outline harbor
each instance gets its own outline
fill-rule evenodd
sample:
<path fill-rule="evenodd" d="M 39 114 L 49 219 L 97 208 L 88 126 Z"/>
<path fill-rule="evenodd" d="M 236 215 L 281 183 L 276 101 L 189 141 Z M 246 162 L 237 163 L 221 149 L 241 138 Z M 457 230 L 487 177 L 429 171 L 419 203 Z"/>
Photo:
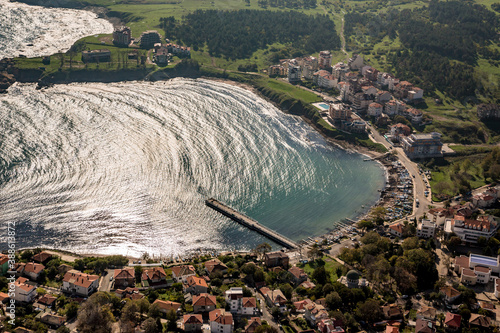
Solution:
<path fill-rule="evenodd" d="M 275 231 L 268 228 L 251 218 L 239 212 L 217 200 L 213 198 L 210 198 L 205 201 L 206 205 L 211 208 L 230 218 L 234 221 L 252 230 L 256 231 L 260 234 L 281 245 L 289 249 L 294 249 L 300 247 L 297 243 L 291 240 Z"/>

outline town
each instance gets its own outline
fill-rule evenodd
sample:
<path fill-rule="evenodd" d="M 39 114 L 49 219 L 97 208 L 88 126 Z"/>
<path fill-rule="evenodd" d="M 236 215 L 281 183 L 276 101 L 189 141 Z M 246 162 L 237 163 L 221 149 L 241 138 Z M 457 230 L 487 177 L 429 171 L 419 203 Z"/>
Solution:
<path fill-rule="evenodd" d="M 444 202 L 433 202 L 428 172 L 415 162 L 420 159 L 439 158 L 453 153 L 442 144 L 440 133 L 414 133 L 410 126 L 419 126 L 431 121 L 417 108 L 423 97 L 423 89 L 365 64 L 362 55 L 354 55 L 348 62 L 332 65 L 331 51 L 320 51 L 319 58 L 309 57 L 281 60 L 279 65 L 269 66 L 267 73 L 320 93 L 324 100 L 314 104 L 325 121 L 338 130 L 353 133 L 368 133 L 371 140 L 386 148 L 387 152 L 366 159 L 379 159 L 387 169 L 388 181 L 381 194 L 381 202 L 359 221 L 340 221 L 336 229 L 325 235 L 295 243 L 235 211 L 211 199 L 206 200 L 213 208 L 285 247 L 262 243 L 250 252 L 199 252 L 175 258 L 157 258 L 148 253 L 133 259 L 118 255 L 94 257 L 38 248 L 18 250 L 13 261 L 8 254 L 0 254 L 0 300 L 2 304 L 2 330 L 9 332 L 182 332 L 244 333 L 283 332 L 289 333 L 380 332 L 494 332 L 498 330 L 497 314 L 500 294 L 499 187 L 489 185 L 469 191 Z M 161 41 L 159 32 L 152 30 L 144 32 L 138 41 L 132 40 L 130 27 L 119 27 L 113 34 L 113 44 L 125 47 L 135 46 L 148 50 L 146 59 L 139 59 L 136 52 L 130 52 L 127 58 L 167 65 L 174 55 L 189 58 L 191 48 Z M 82 50 L 82 62 L 110 62 L 112 54 L 108 49 Z M 496 116 L 496 110 L 481 107 L 477 109 L 487 118 Z M 15 316 L 10 310 L 15 304 Z"/>

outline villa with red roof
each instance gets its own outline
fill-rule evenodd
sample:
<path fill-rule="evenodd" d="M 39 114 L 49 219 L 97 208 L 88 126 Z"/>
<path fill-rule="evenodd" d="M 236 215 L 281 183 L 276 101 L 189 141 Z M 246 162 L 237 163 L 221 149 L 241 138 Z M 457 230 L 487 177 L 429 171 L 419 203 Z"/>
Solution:
<path fill-rule="evenodd" d="M 29 303 L 33 301 L 37 295 L 36 287 L 27 283 L 29 280 L 23 277 L 19 277 L 15 282 L 14 284 L 15 288 L 14 293 L 14 300 L 17 302 L 22 302 Z"/>
<path fill-rule="evenodd" d="M 445 220 L 445 226 L 444 230 L 446 234 L 451 234 L 453 233 L 460 238 L 463 242 L 472 243 L 477 243 L 477 240 L 481 237 L 488 239 L 492 237 L 496 232 L 498 230 L 499 224 L 492 216 L 480 216 L 477 220 L 467 219 L 465 216 L 455 215 L 454 218 Z"/>
<path fill-rule="evenodd" d="M 45 266 L 41 264 L 35 263 L 31 262 L 33 263 L 27 263 L 24 267 L 23 274 L 29 278 L 30 280 L 35 281 L 38 279 L 42 271 L 44 270 Z"/>
<path fill-rule="evenodd" d="M 135 286 L 135 273 L 134 268 L 126 268 L 122 269 L 115 269 L 114 272 L 114 287 L 117 288 L 126 288 L 130 286 Z"/>
<path fill-rule="evenodd" d="M 211 333 L 232 333 L 233 329 L 233 317 L 231 313 L 227 312 L 223 309 L 215 309 L 209 313 L 209 320 Z"/>
<path fill-rule="evenodd" d="M 445 319 L 444 324 L 447 330 L 452 331 L 457 331 L 460 329 L 461 323 L 461 316 L 457 314 L 454 314 L 447 311 Z"/>
<path fill-rule="evenodd" d="M 390 225 L 389 228 L 389 232 L 393 235 L 398 237 L 402 237 L 403 233 L 403 224 L 401 223 L 395 223 L 397 224 Z"/>
<path fill-rule="evenodd" d="M 184 292 L 196 295 L 203 293 L 207 293 L 208 291 L 208 286 L 206 282 L 203 278 L 201 278 L 194 276 L 188 276 L 186 280 L 186 284 L 184 284 Z"/>
<path fill-rule="evenodd" d="M 202 330 L 203 323 L 203 319 L 201 314 L 188 314 L 183 316 L 182 329 L 186 332 L 201 332 Z"/>
<path fill-rule="evenodd" d="M 64 292 L 80 296 L 87 297 L 97 290 L 99 285 L 99 276 L 83 273 L 77 270 L 70 270 L 64 275 L 62 288 L 60 289 Z"/>
<path fill-rule="evenodd" d="M 153 267 L 153 268 L 145 270 L 142 273 L 141 279 L 141 283 L 143 287 L 152 287 L 159 288 L 167 286 L 167 276 L 163 268 L 161 267 Z"/>
<path fill-rule="evenodd" d="M 186 283 L 186 279 L 190 276 L 194 276 L 196 275 L 196 271 L 193 265 L 182 265 L 180 266 L 175 266 L 171 268 L 172 272 L 172 276 L 174 280 L 174 281 L 179 282 Z"/>
<path fill-rule="evenodd" d="M 296 266 L 292 266 L 288 271 L 292 274 L 292 278 L 295 285 L 298 285 L 307 280 L 308 277 L 304 270 Z"/>
<path fill-rule="evenodd" d="M 43 251 L 39 253 L 34 255 L 32 258 L 33 261 L 39 263 L 44 264 L 51 260 L 53 255 L 47 252 Z"/>
<path fill-rule="evenodd" d="M 195 313 L 204 312 L 209 312 L 215 309 L 217 304 L 216 297 L 205 293 L 204 293 L 197 296 L 193 296 L 193 305 L 194 311 Z"/>
<path fill-rule="evenodd" d="M 245 326 L 244 331 L 246 333 L 254 333 L 257 328 L 262 325 L 261 323 L 261 319 L 258 317 L 253 317 L 247 322 L 249 323 Z"/>
<path fill-rule="evenodd" d="M 160 310 L 160 312 L 165 313 L 165 314 L 171 311 L 173 311 L 177 313 L 180 311 L 181 305 L 180 303 L 170 301 L 166 301 L 157 299 L 153 303 L 153 305 L 156 304 Z"/>

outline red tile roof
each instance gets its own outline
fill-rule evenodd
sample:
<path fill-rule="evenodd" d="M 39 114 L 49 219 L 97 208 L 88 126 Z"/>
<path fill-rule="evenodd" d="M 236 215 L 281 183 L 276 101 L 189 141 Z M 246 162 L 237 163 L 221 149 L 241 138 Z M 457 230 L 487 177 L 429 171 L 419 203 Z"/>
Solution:
<path fill-rule="evenodd" d="M 100 278 L 96 275 L 91 275 L 75 270 L 69 270 L 64 276 L 63 281 L 72 284 L 86 288 L 88 288 L 94 281 L 99 279 Z"/>
<path fill-rule="evenodd" d="M 452 328 L 459 328 L 461 324 L 461 316 L 457 314 L 454 314 L 447 311 L 444 323 L 448 326 Z"/>
<path fill-rule="evenodd" d="M 444 293 L 448 298 L 451 298 L 456 297 L 461 295 L 461 293 L 457 290 L 450 286 L 445 286 L 440 289 L 440 292 Z"/>
<path fill-rule="evenodd" d="M 180 303 L 168 301 L 158 300 L 158 299 L 154 301 L 153 305 L 156 304 L 157 304 L 160 309 L 165 311 L 167 312 L 172 310 L 177 312 L 181 305 Z"/>
<path fill-rule="evenodd" d="M 123 269 L 115 269 L 114 272 L 114 279 L 127 279 L 134 278 L 135 280 L 135 273 L 134 268 L 125 268 Z"/>
<path fill-rule="evenodd" d="M 36 263 L 28 263 L 25 265 L 24 272 L 27 273 L 32 273 L 39 274 L 45 267 L 44 265 Z"/>
<path fill-rule="evenodd" d="M 209 318 L 210 322 L 214 321 L 222 325 L 232 325 L 233 321 L 233 319 L 232 314 L 222 309 L 215 309 L 209 313 Z"/>
<path fill-rule="evenodd" d="M 195 274 L 196 272 L 195 268 L 191 265 L 183 265 L 179 266 L 175 266 L 171 268 L 172 272 L 174 273 L 176 277 Z"/>
<path fill-rule="evenodd" d="M 205 280 L 201 278 L 194 276 L 189 276 L 186 280 L 188 286 L 191 287 L 201 286 L 202 287 L 208 288 L 208 286 Z"/>
<path fill-rule="evenodd" d="M 193 296 L 193 306 L 216 306 L 216 297 L 205 293 L 201 293 L 201 294 L 197 296 Z"/>
<path fill-rule="evenodd" d="M 256 302 L 256 298 L 254 297 L 243 297 L 242 300 L 242 307 L 251 308 L 255 308 L 257 304 Z"/>
<path fill-rule="evenodd" d="M 39 263 L 42 263 L 46 261 L 52 257 L 52 254 L 48 253 L 44 251 L 41 252 L 37 254 L 32 257 L 32 260 Z"/>
<path fill-rule="evenodd" d="M 183 316 L 183 323 L 186 324 L 203 324 L 202 314 L 188 314 Z"/>
<path fill-rule="evenodd" d="M 470 324 L 473 325 L 484 327 L 489 327 L 491 324 L 491 319 L 488 317 L 477 314 L 471 314 L 471 317 L 469 321 Z"/>

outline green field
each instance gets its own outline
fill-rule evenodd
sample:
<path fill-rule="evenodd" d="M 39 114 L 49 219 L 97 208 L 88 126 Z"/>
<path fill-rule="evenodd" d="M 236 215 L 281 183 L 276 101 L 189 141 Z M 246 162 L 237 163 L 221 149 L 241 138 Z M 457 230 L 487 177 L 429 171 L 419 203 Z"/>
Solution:
<path fill-rule="evenodd" d="M 339 278 L 336 273 L 337 268 L 342 267 L 342 265 L 336 261 L 327 256 L 325 256 L 320 259 L 320 263 L 324 263 L 325 270 L 329 273 L 332 279 L 332 281 L 336 281 Z M 309 262 L 306 264 L 299 264 L 299 268 L 300 267 L 310 276 L 311 276 L 315 269 L 319 266 L 317 262 L 317 261 L 313 262 Z"/>

